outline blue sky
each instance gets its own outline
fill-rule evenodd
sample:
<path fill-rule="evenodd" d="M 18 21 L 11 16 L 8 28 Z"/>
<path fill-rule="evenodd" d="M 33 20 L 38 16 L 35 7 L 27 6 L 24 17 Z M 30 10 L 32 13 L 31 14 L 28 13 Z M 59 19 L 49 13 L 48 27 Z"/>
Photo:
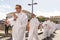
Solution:
<path fill-rule="evenodd" d="M 35 2 L 39 4 L 35 5 L 34 6 L 34 13 L 38 16 L 43 16 L 47 17 L 54 16 L 59 16 L 60 14 L 60 0 L 34 0 L 34 4 Z M 31 3 L 31 0 L 0 0 L 0 20 L 5 18 L 7 13 L 12 12 L 16 11 L 15 10 L 15 5 L 18 4 L 22 5 L 23 9 L 27 10 L 31 12 L 31 6 L 28 6 L 29 3 Z"/>

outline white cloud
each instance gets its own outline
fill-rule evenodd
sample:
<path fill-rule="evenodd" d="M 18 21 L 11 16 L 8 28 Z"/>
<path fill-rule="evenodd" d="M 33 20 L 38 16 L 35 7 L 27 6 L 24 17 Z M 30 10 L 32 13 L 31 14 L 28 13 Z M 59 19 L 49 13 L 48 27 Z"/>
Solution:
<path fill-rule="evenodd" d="M 13 8 L 9 5 L 0 5 L 0 20 L 5 19 L 6 15 L 8 12 L 6 12 L 10 9 L 11 9 Z"/>
<path fill-rule="evenodd" d="M 9 12 L 1 12 L 0 10 L 0 20 L 2 20 L 6 18 L 6 14 L 11 13 Z"/>
<path fill-rule="evenodd" d="M 5 4 L 4 5 L 0 5 L 0 8 L 4 9 L 8 8 L 6 9 L 11 9 L 13 8 L 9 5 Z"/>
<path fill-rule="evenodd" d="M 0 0 L 0 1 L 4 1 L 5 0 Z"/>

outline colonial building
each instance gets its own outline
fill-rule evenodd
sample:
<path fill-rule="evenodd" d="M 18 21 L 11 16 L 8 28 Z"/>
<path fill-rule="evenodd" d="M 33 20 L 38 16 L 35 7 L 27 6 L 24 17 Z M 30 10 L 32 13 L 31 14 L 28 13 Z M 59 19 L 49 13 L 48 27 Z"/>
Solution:
<path fill-rule="evenodd" d="M 51 16 L 50 19 L 58 23 L 60 23 L 60 16 Z"/>

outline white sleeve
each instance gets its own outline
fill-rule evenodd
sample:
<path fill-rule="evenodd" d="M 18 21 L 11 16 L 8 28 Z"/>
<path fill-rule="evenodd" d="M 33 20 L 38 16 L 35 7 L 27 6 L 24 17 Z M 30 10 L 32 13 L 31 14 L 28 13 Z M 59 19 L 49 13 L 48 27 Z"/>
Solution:
<path fill-rule="evenodd" d="M 25 15 L 22 20 L 21 23 L 21 25 L 22 27 L 27 26 L 28 21 L 28 17 Z"/>
<path fill-rule="evenodd" d="M 36 22 L 37 20 L 36 25 L 37 26 L 39 26 L 40 23 L 37 18 Z"/>
<path fill-rule="evenodd" d="M 42 26 L 44 27 L 46 23 L 47 22 L 43 22 Z"/>

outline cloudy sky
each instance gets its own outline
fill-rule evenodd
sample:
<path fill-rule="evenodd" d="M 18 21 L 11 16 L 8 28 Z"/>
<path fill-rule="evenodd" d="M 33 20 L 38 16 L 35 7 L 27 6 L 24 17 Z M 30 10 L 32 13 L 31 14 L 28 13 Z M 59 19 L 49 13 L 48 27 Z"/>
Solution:
<path fill-rule="evenodd" d="M 34 0 L 34 4 L 35 2 L 39 4 L 35 5 L 34 6 L 34 13 L 38 16 L 43 16 L 47 17 L 54 16 L 59 16 L 60 14 L 60 0 Z M 15 10 L 15 5 L 18 4 L 22 5 L 23 9 L 27 10 L 31 12 L 31 6 L 28 6 L 29 3 L 31 3 L 31 0 L 0 0 L 0 20 L 5 18 L 7 13 L 12 12 L 16 11 Z"/>

